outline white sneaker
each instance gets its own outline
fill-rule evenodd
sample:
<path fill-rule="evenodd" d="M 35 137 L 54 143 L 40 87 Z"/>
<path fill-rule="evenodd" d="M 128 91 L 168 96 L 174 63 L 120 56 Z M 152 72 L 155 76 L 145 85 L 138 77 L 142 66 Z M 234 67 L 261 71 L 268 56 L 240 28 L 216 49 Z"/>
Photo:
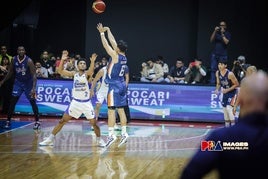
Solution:
<path fill-rule="evenodd" d="M 121 136 L 121 139 L 119 144 L 118 147 L 120 147 L 126 143 L 127 141 L 128 136 L 129 137 L 127 133 L 125 133 L 125 134 Z"/>
<path fill-rule="evenodd" d="M 101 149 L 100 147 L 98 151 L 97 151 L 100 155 L 104 154 L 107 150 L 107 148 L 106 147 L 102 147 Z"/>
<path fill-rule="evenodd" d="M 102 140 L 104 139 L 101 139 L 97 141 L 98 146 L 101 147 L 105 147 L 106 145 L 104 141 Z"/>
<path fill-rule="evenodd" d="M 114 128 L 114 130 L 118 131 L 122 129 L 118 126 L 119 125 L 115 123 Z"/>
<path fill-rule="evenodd" d="M 50 137 L 47 138 L 42 142 L 39 143 L 40 146 L 53 146 L 54 144 L 54 140 L 49 138 Z"/>
<path fill-rule="evenodd" d="M 105 146 L 105 147 L 109 147 L 110 146 L 116 141 L 117 137 L 114 135 L 111 136 L 110 137 L 109 135 L 108 140 Z"/>
<path fill-rule="evenodd" d="M 54 146 L 40 146 L 39 149 L 40 149 L 45 153 L 49 154 L 52 153 L 53 147 Z"/>

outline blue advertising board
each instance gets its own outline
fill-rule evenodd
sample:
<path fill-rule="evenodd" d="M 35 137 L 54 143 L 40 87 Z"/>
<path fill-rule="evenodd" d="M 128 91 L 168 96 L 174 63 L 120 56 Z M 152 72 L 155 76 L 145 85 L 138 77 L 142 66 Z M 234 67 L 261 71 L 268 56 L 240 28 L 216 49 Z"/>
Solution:
<path fill-rule="evenodd" d="M 223 118 L 222 107 L 220 101 L 220 96 L 214 94 L 215 87 L 211 86 L 174 85 L 170 84 L 161 84 L 139 83 L 130 83 L 128 89 L 128 99 L 131 116 L 132 119 L 153 120 L 191 121 L 210 122 L 223 122 Z M 67 107 L 71 100 L 72 82 L 71 80 L 60 80 L 38 79 L 37 86 L 37 103 L 39 107 L 39 111 L 41 115 L 56 116 L 61 116 Z M 32 114 L 32 108 L 23 94 L 17 104 L 15 110 L 16 114 Z M 100 117 L 107 118 L 107 105 L 105 101 L 101 108 Z M 92 103 L 94 107 L 96 100 L 93 96 Z"/>

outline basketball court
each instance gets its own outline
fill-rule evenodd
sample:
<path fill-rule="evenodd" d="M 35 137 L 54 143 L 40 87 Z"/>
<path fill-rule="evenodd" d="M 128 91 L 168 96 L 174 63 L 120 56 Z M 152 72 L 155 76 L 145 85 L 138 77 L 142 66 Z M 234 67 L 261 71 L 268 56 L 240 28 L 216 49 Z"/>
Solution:
<path fill-rule="evenodd" d="M 200 148 L 200 142 L 210 131 L 223 125 L 224 124 L 206 123 L 168 122 L 154 121 L 131 120 L 127 130 L 129 134 L 128 142 L 123 146 L 119 148 L 117 147 L 120 137 L 120 130 L 116 130 L 118 137 L 118 141 L 110 147 L 106 149 L 97 146 L 95 142 L 96 137 L 88 122 L 82 119 L 78 120 L 73 120 L 66 124 L 61 131 L 57 134 L 54 146 L 40 146 L 37 144 L 50 134 L 53 128 L 57 123 L 59 118 L 41 118 L 42 123 L 42 127 L 40 131 L 36 132 L 32 129 L 34 122 L 32 118 L 25 116 L 17 116 L 13 119 L 11 130 L 0 129 L 0 149 L 1 157 L 0 168 L 1 176 L 5 178 L 107 178 L 178 178 L 184 166 L 194 151 Z M 108 134 L 107 120 L 101 120 L 98 122 L 101 129 L 102 137 L 105 141 Z M 209 176 L 206 178 L 213 178 L 213 176 Z M 1 120 L 2 127 L 4 120 Z"/>

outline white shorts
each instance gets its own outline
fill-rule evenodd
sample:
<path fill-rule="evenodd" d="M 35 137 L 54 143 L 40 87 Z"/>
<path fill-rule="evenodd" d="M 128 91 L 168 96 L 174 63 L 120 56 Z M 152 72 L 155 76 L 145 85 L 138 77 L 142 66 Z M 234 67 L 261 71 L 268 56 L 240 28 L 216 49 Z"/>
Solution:
<path fill-rule="evenodd" d="M 85 102 L 75 101 L 77 100 L 73 99 L 68 107 L 65 112 L 66 113 L 73 117 L 77 119 L 83 114 L 88 119 L 94 119 L 95 115 L 93 106 L 92 105 L 91 100 L 89 100 Z"/>
<path fill-rule="evenodd" d="M 102 104 L 104 101 L 105 100 L 107 104 L 107 99 L 108 89 L 106 90 L 99 90 L 96 94 L 97 99 L 96 103 L 98 103 Z"/>

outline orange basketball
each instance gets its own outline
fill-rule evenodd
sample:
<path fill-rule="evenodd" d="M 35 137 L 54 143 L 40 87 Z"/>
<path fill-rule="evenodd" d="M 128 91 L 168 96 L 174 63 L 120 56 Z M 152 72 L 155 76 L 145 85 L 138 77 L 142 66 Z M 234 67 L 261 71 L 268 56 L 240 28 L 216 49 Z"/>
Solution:
<path fill-rule="evenodd" d="M 99 14 L 104 12 L 106 7 L 106 4 L 101 0 L 98 0 L 94 1 L 92 5 L 92 9 L 95 13 Z"/>

